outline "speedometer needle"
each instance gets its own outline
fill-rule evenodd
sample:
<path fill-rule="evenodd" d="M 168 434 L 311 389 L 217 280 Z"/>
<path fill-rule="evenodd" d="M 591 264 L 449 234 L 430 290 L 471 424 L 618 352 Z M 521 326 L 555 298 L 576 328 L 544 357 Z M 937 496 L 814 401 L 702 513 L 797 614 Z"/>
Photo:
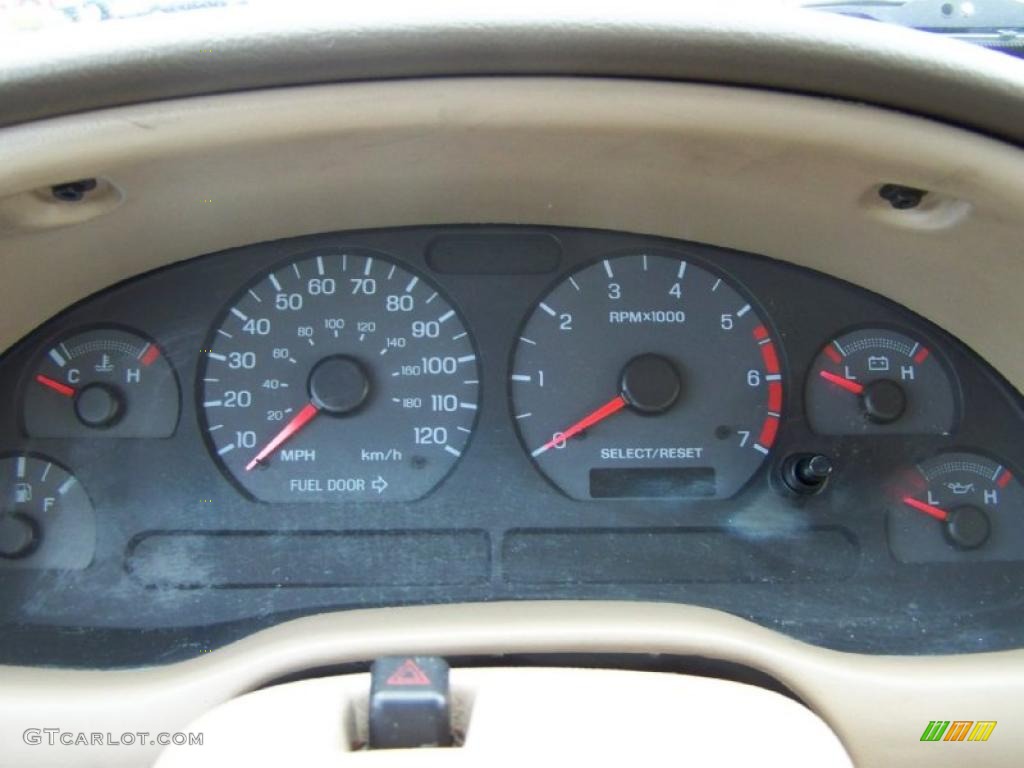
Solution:
<path fill-rule="evenodd" d="M 304 428 L 319 412 L 318 407 L 312 403 L 307 403 L 287 425 L 278 432 L 275 436 L 245 467 L 246 471 L 250 471 L 260 464 L 284 443 Z"/>
<path fill-rule="evenodd" d="M 626 399 L 621 394 L 583 418 L 562 432 L 556 434 L 551 440 L 532 452 L 531 456 L 536 457 L 561 444 L 583 431 L 600 422 L 624 408 L 627 404 Z"/>
<path fill-rule="evenodd" d="M 903 503 L 921 512 L 944 522 L 948 521 L 949 517 L 949 513 L 947 511 L 908 496 L 902 499 Z"/>

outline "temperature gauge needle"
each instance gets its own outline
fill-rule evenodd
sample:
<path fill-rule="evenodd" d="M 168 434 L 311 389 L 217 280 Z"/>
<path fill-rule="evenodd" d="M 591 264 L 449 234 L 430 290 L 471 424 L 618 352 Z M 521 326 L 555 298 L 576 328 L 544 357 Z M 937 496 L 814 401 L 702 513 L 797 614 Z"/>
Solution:
<path fill-rule="evenodd" d="M 75 389 L 63 383 L 39 373 L 35 378 L 36 382 L 66 397 L 74 397 L 76 393 Z"/>
<path fill-rule="evenodd" d="M 246 471 L 251 471 L 279 448 L 285 442 L 302 430 L 320 411 L 314 403 L 307 403 L 296 415 L 245 467 Z"/>
<path fill-rule="evenodd" d="M 863 393 L 864 389 L 863 385 L 839 375 L 823 370 L 818 373 L 822 378 L 850 392 L 858 395 Z"/>
<path fill-rule="evenodd" d="M 539 448 L 533 451 L 531 455 L 535 458 L 587 429 L 602 421 L 626 407 L 627 401 L 621 394 L 591 413 L 551 439 Z"/>
<path fill-rule="evenodd" d="M 908 496 L 902 499 L 903 503 L 921 512 L 944 522 L 948 521 L 949 517 L 948 512 L 933 505 L 928 504 Z"/>

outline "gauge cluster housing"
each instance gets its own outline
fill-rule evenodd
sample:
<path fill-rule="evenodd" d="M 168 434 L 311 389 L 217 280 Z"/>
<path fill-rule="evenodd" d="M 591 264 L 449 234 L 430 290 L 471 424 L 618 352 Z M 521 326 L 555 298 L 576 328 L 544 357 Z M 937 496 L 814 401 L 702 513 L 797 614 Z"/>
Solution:
<path fill-rule="evenodd" d="M 983 360 L 940 328 L 877 294 L 807 269 L 728 249 L 627 233 L 547 227 L 455 226 L 398 228 L 326 234 L 245 246 L 176 264 L 111 287 L 71 307 L 19 342 L 0 359 L 0 452 L 45 457 L 74 474 L 96 511 L 96 547 L 91 563 L 81 570 L 16 567 L 0 569 L 0 663 L 117 667 L 180 661 L 292 616 L 337 609 L 404 604 L 557 598 L 666 601 L 718 608 L 820 646 L 867 653 L 958 653 L 1007 649 L 1024 644 L 1019 614 L 1024 560 L 984 556 L 989 543 L 932 557 L 932 534 L 919 549 L 901 533 L 897 557 L 890 542 L 894 516 L 921 514 L 900 501 L 918 488 L 900 486 L 918 465 L 946 453 L 980 454 L 1019 477 L 1024 461 L 1021 396 Z M 319 249 L 370 249 L 438 285 L 476 343 L 480 396 L 473 433 L 450 473 L 429 493 L 415 501 L 264 503 L 242 492 L 213 457 L 201 414 L 203 369 L 213 332 L 240 290 L 275 266 Z M 614 253 L 668 252 L 723 276 L 754 304 L 771 333 L 783 379 L 784 400 L 772 450 L 752 477 L 732 498 L 661 498 L 571 499 L 546 481 L 519 440 L 510 401 L 511 350 L 538 301 L 569 275 Z M 168 438 L 29 437 L 24 410 L 44 357 L 62 339 L 99 326 L 130 329 L 158 346 L 182 389 L 177 427 Z M 947 433 L 904 434 L 897 428 L 854 434 L 817 434 L 807 416 L 805 383 L 830 341 L 862 328 L 887 329 L 925 345 L 947 378 L 954 402 L 954 425 Z M 825 456 L 832 470 L 816 493 L 797 493 L 786 481 L 786 467 L 801 456 Z M 991 546 L 1016 539 L 1024 510 L 1013 509 L 992 525 Z"/>

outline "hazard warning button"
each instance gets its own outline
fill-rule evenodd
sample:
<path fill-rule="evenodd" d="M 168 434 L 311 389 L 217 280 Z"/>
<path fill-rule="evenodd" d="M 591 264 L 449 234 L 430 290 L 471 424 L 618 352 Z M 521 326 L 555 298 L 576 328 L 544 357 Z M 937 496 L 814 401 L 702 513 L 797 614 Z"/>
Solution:
<path fill-rule="evenodd" d="M 447 662 L 440 657 L 411 656 L 407 657 L 386 657 L 376 660 L 371 668 L 371 687 L 369 713 L 369 727 L 370 747 L 384 749 L 436 746 L 448 746 L 452 743 L 450 716 L 449 671 Z"/>

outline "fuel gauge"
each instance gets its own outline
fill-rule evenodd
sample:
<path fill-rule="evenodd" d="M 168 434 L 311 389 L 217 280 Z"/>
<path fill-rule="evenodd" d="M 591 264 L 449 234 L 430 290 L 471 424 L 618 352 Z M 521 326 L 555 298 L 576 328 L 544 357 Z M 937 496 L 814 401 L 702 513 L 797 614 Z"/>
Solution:
<path fill-rule="evenodd" d="M 904 334 L 888 329 L 862 329 L 847 333 L 831 341 L 821 350 L 812 367 L 806 385 L 806 401 L 809 424 L 816 433 L 829 435 L 898 434 L 948 434 L 953 430 L 956 414 L 954 388 L 949 373 L 926 345 Z"/>
<path fill-rule="evenodd" d="M 174 431 L 179 417 L 180 397 L 177 380 L 173 370 L 157 345 L 133 332 L 114 328 L 97 328 L 75 334 L 60 340 L 42 354 L 33 371 L 24 396 L 24 423 L 27 434 L 32 437 L 53 438 L 107 437 L 169 437 Z"/>
<path fill-rule="evenodd" d="M 890 491 L 889 533 L 890 547 L 896 558 L 904 562 L 954 562 L 964 560 L 1024 560 L 1024 487 L 1001 462 L 973 453 L 957 452 L 940 454 L 925 461 L 898 478 Z"/>

